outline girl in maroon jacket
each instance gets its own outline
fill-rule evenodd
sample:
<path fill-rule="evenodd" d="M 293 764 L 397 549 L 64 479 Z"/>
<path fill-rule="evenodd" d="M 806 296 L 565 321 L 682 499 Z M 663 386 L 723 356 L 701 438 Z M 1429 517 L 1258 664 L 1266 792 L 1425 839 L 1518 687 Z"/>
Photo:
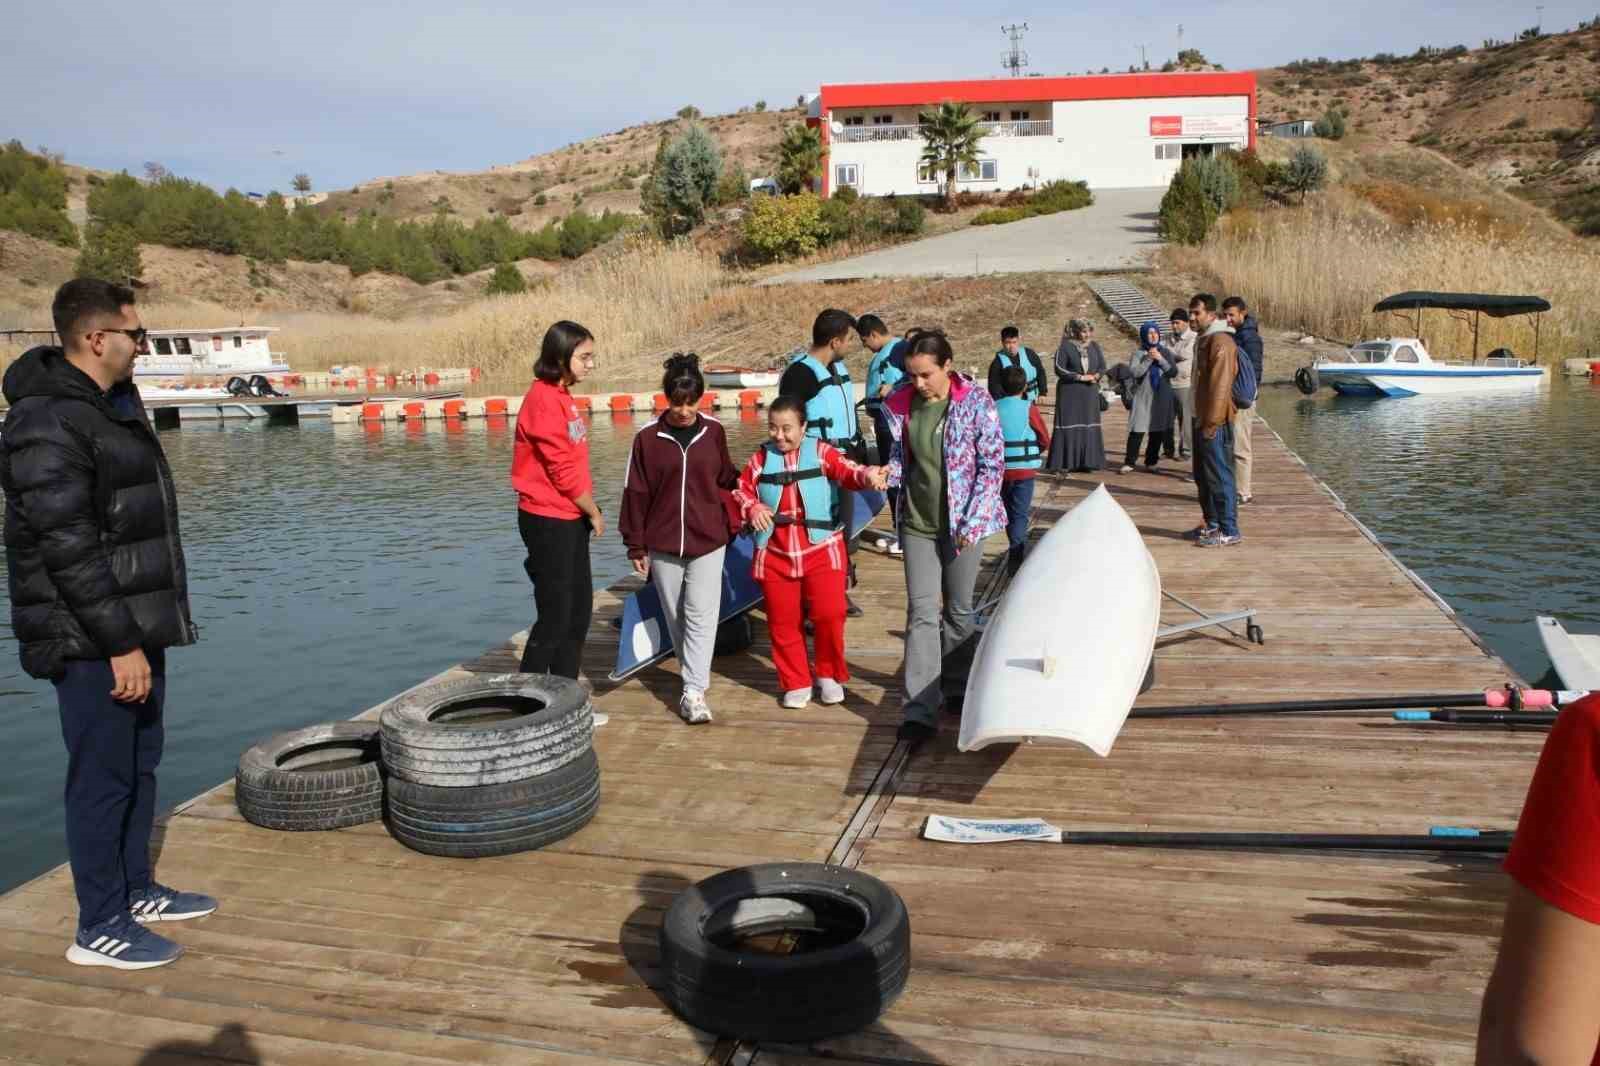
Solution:
<path fill-rule="evenodd" d="M 659 418 L 645 425 L 635 437 L 624 482 L 619 528 L 635 572 L 651 579 L 658 592 L 679 662 L 683 686 L 678 712 L 690 725 L 710 722 L 713 718 L 705 697 L 710 681 L 710 665 L 720 610 L 723 560 L 730 533 L 722 490 L 731 490 L 738 482 L 721 423 L 697 412 L 706 386 L 695 354 L 676 354 L 666 361 L 661 390 L 669 405 Z"/>

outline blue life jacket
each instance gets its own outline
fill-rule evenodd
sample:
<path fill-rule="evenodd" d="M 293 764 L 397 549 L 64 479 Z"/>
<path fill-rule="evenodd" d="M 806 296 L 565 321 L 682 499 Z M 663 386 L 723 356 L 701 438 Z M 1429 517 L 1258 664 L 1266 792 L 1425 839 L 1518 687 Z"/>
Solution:
<path fill-rule="evenodd" d="M 819 384 L 819 391 L 806 405 L 806 434 L 837 444 L 850 441 L 858 435 L 855 411 L 855 399 L 847 368 L 839 361 L 831 365 L 836 373 L 807 352 L 794 361 L 807 366 L 815 375 Z"/>
<path fill-rule="evenodd" d="M 1030 402 L 1020 396 L 1008 396 L 996 402 L 1004 443 L 1005 468 L 1009 470 L 1038 469 L 1042 463 L 1041 452 L 1036 435 L 1029 423 Z"/>
<path fill-rule="evenodd" d="M 821 469 L 816 438 L 807 435 L 800 443 L 796 468 L 792 471 L 786 469 L 785 456 L 770 444 L 763 445 L 765 455 L 762 471 L 757 480 L 757 496 L 777 517 L 784 485 L 797 484 L 805 517 L 804 522 L 809 539 L 814 544 L 824 542 L 840 527 L 835 517 L 838 506 L 838 490 Z M 754 538 L 757 548 L 766 547 L 775 526 L 763 531 L 755 531 Z"/>
<path fill-rule="evenodd" d="M 879 390 L 886 385 L 892 390 L 905 376 L 903 357 L 897 354 L 904 341 L 899 338 L 888 342 L 869 361 L 866 379 L 866 406 L 869 412 L 875 414 L 879 411 L 883 400 L 879 396 Z"/>
<path fill-rule="evenodd" d="M 1028 383 L 1022 395 L 1029 402 L 1037 400 L 1040 394 L 1040 374 L 1038 368 L 1029 356 L 1031 350 L 1023 346 L 1015 357 L 1003 349 L 996 352 L 996 356 L 1004 369 L 1013 366 L 1020 366 L 1026 374 Z"/>

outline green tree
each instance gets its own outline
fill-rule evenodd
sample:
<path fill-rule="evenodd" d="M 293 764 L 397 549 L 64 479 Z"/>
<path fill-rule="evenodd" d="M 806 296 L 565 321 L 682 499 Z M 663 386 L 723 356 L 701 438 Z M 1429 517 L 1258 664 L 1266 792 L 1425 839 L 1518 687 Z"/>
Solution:
<path fill-rule="evenodd" d="M 1330 140 L 1342 140 L 1347 133 L 1347 118 L 1344 112 L 1338 107 L 1331 107 L 1314 124 L 1313 131 L 1317 137 Z"/>
<path fill-rule="evenodd" d="M 749 194 L 749 177 L 742 164 L 736 161 L 724 169 L 718 181 L 713 201 L 720 206 L 742 202 Z"/>
<path fill-rule="evenodd" d="M 758 99 L 754 105 L 754 110 L 758 113 L 766 112 L 767 107 L 767 102 L 763 99 Z"/>
<path fill-rule="evenodd" d="M 491 295 L 513 295 L 525 292 L 528 287 L 519 269 L 511 262 L 501 262 L 496 267 L 486 286 L 486 294 Z"/>
<path fill-rule="evenodd" d="M 1218 209 L 1206 191 L 1194 159 L 1184 161 L 1173 178 L 1158 208 L 1158 231 L 1163 239 L 1175 243 L 1197 245 L 1203 241 L 1218 217 Z"/>
<path fill-rule="evenodd" d="M 717 185 L 722 169 L 721 153 L 708 131 L 699 123 L 691 123 L 658 151 L 657 163 L 647 181 L 652 188 L 649 204 L 656 227 L 664 235 L 669 236 L 688 232 L 703 220 L 707 206 L 715 202 Z"/>
<path fill-rule="evenodd" d="M 932 170 L 944 174 L 944 196 L 947 210 L 955 207 L 957 173 L 960 166 L 976 167 L 978 163 L 978 151 L 985 132 L 979 126 L 980 120 L 965 103 L 945 101 L 935 110 L 918 114 L 924 145 L 921 162 Z"/>
<path fill-rule="evenodd" d="M 679 119 L 691 121 L 699 119 L 702 114 L 699 108 L 692 105 L 687 105 L 677 110 L 676 115 Z"/>
<path fill-rule="evenodd" d="M 1286 189 L 1299 194 L 1300 201 L 1303 205 L 1307 193 L 1320 189 L 1327 182 L 1328 166 L 1325 157 L 1309 145 L 1302 145 L 1293 154 L 1284 170 L 1283 184 Z"/>
<path fill-rule="evenodd" d="M 820 201 L 810 191 L 790 196 L 758 197 L 753 200 L 744 222 L 744 238 L 750 249 L 763 258 L 778 259 L 810 254 L 816 251 L 826 236 Z"/>
<path fill-rule="evenodd" d="M 69 247 L 77 246 L 78 235 L 66 212 L 67 177 L 62 167 L 47 156 L 28 152 L 19 141 L 14 140 L 0 149 L 0 229 L 9 229 Z"/>
<path fill-rule="evenodd" d="M 76 265 L 75 274 L 79 277 L 93 277 L 125 285 L 143 274 L 138 235 L 130 228 L 122 225 L 106 225 L 92 222 L 86 229 L 84 244 Z"/>
<path fill-rule="evenodd" d="M 822 147 L 819 129 L 801 124 L 787 126 L 782 130 L 778 147 L 778 163 L 775 178 L 781 192 L 787 195 L 797 194 L 809 188 L 813 180 L 821 176 L 822 170 Z"/>
<path fill-rule="evenodd" d="M 1224 214 L 1239 203 L 1242 193 L 1239 171 L 1232 160 L 1223 154 L 1197 156 L 1183 165 L 1190 167 L 1203 192 L 1217 215 Z"/>
<path fill-rule="evenodd" d="M 295 174 L 290 185 L 299 197 L 304 197 L 312 191 L 312 181 L 308 174 L 303 172 Z"/>

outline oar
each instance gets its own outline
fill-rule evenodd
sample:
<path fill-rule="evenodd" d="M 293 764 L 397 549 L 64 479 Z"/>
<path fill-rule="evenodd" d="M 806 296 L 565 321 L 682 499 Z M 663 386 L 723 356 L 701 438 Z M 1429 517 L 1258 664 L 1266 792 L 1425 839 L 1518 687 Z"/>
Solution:
<path fill-rule="evenodd" d="M 1334 711 L 1386 711 L 1405 708 L 1453 707 L 1507 709 L 1519 713 L 1525 710 L 1566 705 L 1584 696 L 1585 692 L 1556 691 L 1518 688 L 1508 685 L 1504 688 L 1461 693 L 1377 696 L 1252 703 L 1179 705 L 1134 708 L 1128 717 L 1143 718 L 1257 715 L 1288 713 L 1312 713 Z"/>
<path fill-rule="evenodd" d="M 1062 831 L 1061 844 L 1183 848 L 1187 847 L 1233 849 L 1271 848 L 1412 851 L 1499 852 L 1508 849 L 1512 838 L 1512 831 L 1485 831 L 1461 827 L 1437 826 L 1426 835 L 1221 832 Z"/>
<path fill-rule="evenodd" d="M 1396 721 L 1483 725 L 1492 724 L 1550 726 L 1556 721 L 1559 712 L 1478 712 L 1449 710 L 1432 711 L 1412 710 L 1395 711 L 1393 716 Z"/>

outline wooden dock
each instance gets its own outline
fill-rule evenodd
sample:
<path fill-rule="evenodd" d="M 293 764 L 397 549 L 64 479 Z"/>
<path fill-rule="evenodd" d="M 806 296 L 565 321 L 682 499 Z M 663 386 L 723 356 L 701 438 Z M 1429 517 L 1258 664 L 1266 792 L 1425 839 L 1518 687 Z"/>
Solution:
<path fill-rule="evenodd" d="M 1035 745 L 957 754 L 954 724 L 914 755 L 895 740 L 904 601 L 898 561 L 863 550 L 858 598 L 866 615 L 849 623 L 851 697 L 842 707 L 779 708 L 763 629 L 752 652 L 717 660 L 713 727 L 685 728 L 673 713 L 675 678 L 665 669 L 596 693 L 605 799 L 593 824 L 543 852 L 467 862 L 422 856 L 393 843 L 379 824 L 327 834 L 278 834 L 243 823 L 224 784 L 164 820 L 159 870 L 164 881 L 216 893 L 223 907 L 211 918 L 161 928 L 190 949 L 176 965 L 141 975 L 74 967 L 62 959 L 75 920 L 69 874 L 61 867 L 0 898 L 0 1063 L 480 1064 L 719 1063 L 801 1066 L 841 1063 L 1038 1066 L 1066 1063 L 1468 1063 L 1507 881 L 1492 860 L 1465 857 L 941 845 L 917 839 L 926 814 L 1043 816 L 1064 827 L 1419 832 L 1436 823 L 1512 827 L 1543 735 L 1495 730 L 1435 732 L 1372 718 L 1132 720 L 1105 761 L 1077 748 Z M 1151 703 L 1479 689 L 1511 676 L 1433 596 L 1378 546 L 1270 431 L 1256 429 L 1256 501 L 1243 509 L 1244 546 L 1203 552 L 1179 536 L 1198 519 L 1192 489 L 1174 471 L 1041 481 L 1037 517 L 1045 524 L 1105 479 L 1144 532 L 1169 590 L 1206 608 L 1255 607 L 1267 640 L 1261 648 L 1210 630 L 1160 644 Z M 725 867 L 765 861 L 828 859 L 887 880 L 907 899 L 915 938 L 909 988 L 871 1029 L 812 1048 L 740 1047 L 689 1029 L 656 996 L 656 932 L 662 911 L 680 888 Z M 617 595 L 599 596 L 586 672 L 604 678 L 613 662 Z M 510 644 L 458 669 L 496 672 L 515 666 Z M 1107 443 L 1121 441 L 1121 413 L 1107 415 Z"/>

